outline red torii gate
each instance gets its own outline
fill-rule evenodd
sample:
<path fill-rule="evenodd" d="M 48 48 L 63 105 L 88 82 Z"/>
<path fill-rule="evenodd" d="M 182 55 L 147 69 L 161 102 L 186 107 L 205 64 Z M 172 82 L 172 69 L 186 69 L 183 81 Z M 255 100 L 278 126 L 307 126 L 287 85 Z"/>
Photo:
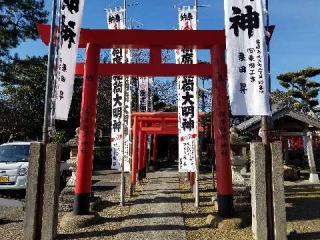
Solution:
<path fill-rule="evenodd" d="M 132 157 L 131 174 L 131 178 L 132 190 L 136 183 L 136 171 L 138 168 L 139 178 L 145 170 L 146 166 L 146 135 L 150 134 L 153 135 L 153 160 L 155 163 L 157 156 L 157 135 L 178 135 L 178 112 L 133 112 L 132 115 L 133 124 L 132 131 Z M 205 115 L 205 113 L 199 113 L 199 132 L 204 132 L 203 128 L 201 125 L 201 121 Z M 137 161 L 137 154 L 139 159 Z M 137 146 L 138 148 L 138 154 L 137 153 Z M 138 143 L 137 136 L 139 140 Z"/>
<path fill-rule="evenodd" d="M 78 215 L 83 214 L 88 214 L 91 188 L 92 166 L 96 112 L 96 100 L 99 75 L 123 75 L 146 76 L 172 76 L 187 75 L 208 76 L 212 78 L 213 119 L 215 146 L 218 206 L 218 211 L 221 216 L 231 216 L 233 212 L 233 196 L 230 158 L 229 119 L 226 84 L 225 45 L 225 35 L 224 30 L 199 30 L 187 31 L 165 30 L 98 30 L 82 29 L 80 35 L 79 48 L 86 48 L 86 56 L 85 63 L 77 63 L 76 74 L 84 75 L 80 121 L 80 133 L 78 149 L 77 178 L 75 189 L 74 213 Z M 103 48 L 143 48 L 150 49 L 150 63 L 146 64 L 100 64 L 100 50 Z M 161 49 L 179 49 L 177 48 L 210 49 L 211 57 L 211 64 L 162 64 Z M 43 43 L 49 44 L 50 29 L 49 25 L 37 25 Z"/>

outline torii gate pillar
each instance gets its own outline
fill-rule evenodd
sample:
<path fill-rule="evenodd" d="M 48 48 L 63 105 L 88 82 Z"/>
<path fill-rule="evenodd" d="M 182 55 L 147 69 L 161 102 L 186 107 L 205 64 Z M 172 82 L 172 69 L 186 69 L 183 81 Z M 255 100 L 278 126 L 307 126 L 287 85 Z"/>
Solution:
<path fill-rule="evenodd" d="M 212 80 L 213 115 L 213 127 L 214 125 L 212 136 L 214 136 L 214 140 L 216 163 L 217 189 L 218 211 L 220 216 L 229 217 L 233 215 L 234 211 L 231 167 L 230 156 L 230 146 L 229 123 L 229 117 L 227 93 L 226 82 L 227 84 L 226 75 L 226 69 L 224 53 L 224 48 L 216 45 L 211 50 L 211 63 L 213 67 Z"/>
<path fill-rule="evenodd" d="M 98 83 L 98 68 L 100 57 L 100 48 L 94 44 L 88 42 L 86 50 L 86 56 L 84 72 L 81 109 L 80 116 L 80 129 L 78 149 L 77 169 L 76 173 L 75 196 L 73 210 L 75 215 L 85 215 L 89 213 L 89 209 L 91 190 L 92 166 L 94 142 L 94 135 L 96 119 L 96 107 Z"/>

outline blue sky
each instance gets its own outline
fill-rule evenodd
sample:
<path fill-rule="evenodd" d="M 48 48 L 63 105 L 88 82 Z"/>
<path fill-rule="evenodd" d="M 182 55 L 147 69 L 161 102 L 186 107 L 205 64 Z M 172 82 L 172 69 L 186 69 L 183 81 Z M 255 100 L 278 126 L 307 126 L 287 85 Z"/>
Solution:
<path fill-rule="evenodd" d="M 274 89 L 279 87 L 276 77 L 279 73 L 291 71 L 297 71 L 306 67 L 320 67 L 320 0 L 269 0 L 270 10 L 270 23 L 276 25 L 276 27 L 271 44 L 271 67 L 272 85 Z M 138 5 L 128 7 L 127 15 L 129 20 L 132 19 L 134 25 L 139 25 L 143 29 L 173 29 L 177 27 L 177 8 L 174 6 L 192 5 L 195 1 L 187 0 L 183 1 L 173 0 L 127 0 L 128 6 L 138 2 Z M 82 27 L 87 28 L 106 28 L 106 21 L 104 9 L 121 5 L 124 1 L 91 0 L 86 0 Z M 224 23 L 223 0 L 199 0 L 199 5 L 210 5 L 210 7 L 199 8 L 199 18 L 198 29 L 224 29 Z M 39 41 L 28 41 L 13 51 L 22 56 L 29 55 L 42 55 L 47 53 L 47 49 L 45 45 Z M 51 7 L 51 0 L 45 0 L 47 10 L 50 11 Z"/>

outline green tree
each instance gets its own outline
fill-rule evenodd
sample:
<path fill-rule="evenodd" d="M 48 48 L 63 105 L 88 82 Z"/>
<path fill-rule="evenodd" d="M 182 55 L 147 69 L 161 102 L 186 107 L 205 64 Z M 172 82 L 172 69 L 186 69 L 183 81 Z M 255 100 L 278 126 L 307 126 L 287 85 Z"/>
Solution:
<path fill-rule="evenodd" d="M 44 10 L 44 0 L 1 0 L 0 3 L 0 66 L 4 67 L 4 65 L 9 58 L 9 50 L 17 47 L 19 44 L 27 39 L 36 39 L 38 35 L 36 27 L 36 23 L 45 23 L 47 20 L 48 12 Z"/>
<path fill-rule="evenodd" d="M 286 106 L 291 108 L 294 109 L 294 105 L 298 102 L 295 99 L 286 92 L 281 91 L 278 89 L 277 89 L 271 93 L 271 101 L 273 105 L 277 105 Z"/>
<path fill-rule="evenodd" d="M 320 68 L 307 68 L 297 72 L 290 72 L 281 74 L 277 77 L 281 85 L 282 86 L 287 89 L 287 95 L 293 98 L 298 101 L 293 105 L 296 110 L 301 110 L 305 112 L 310 112 L 308 111 L 314 112 L 314 107 L 319 104 L 317 97 L 319 93 L 320 88 L 320 84 L 314 80 L 312 78 L 320 74 Z"/>
<path fill-rule="evenodd" d="M 22 140 L 31 139 L 33 140 L 40 139 L 42 130 L 45 93 L 47 62 L 47 55 L 40 57 L 26 57 L 25 59 L 13 58 L 12 62 L 7 64 L 7 66 L 3 73 L 2 82 L 2 88 L 0 92 L 0 115 L 1 113 L 0 124 L 1 142 L 6 141 L 12 133 L 15 135 L 15 140 Z M 68 121 L 56 121 L 56 127 L 57 133 L 54 139 L 60 139 L 59 142 L 64 139 L 73 137 L 75 129 L 79 126 L 82 85 L 82 78 L 76 77 L 74 85 L 74 92 Z"/>
<path fill-rule="evenodd" d="M 5 107 L 5 112 L 2 118 L 1 127 L 7 137 L 12 133 L 18 135 L 16 136 L 22 139 L 29 138 L 35 139 L 41 135 L 41 130 L 43 115 L 44 98 L 46 74 L 46 68 L 47 56 L 43 57 L 28 57 L 25 59 L 14 58 L 12 63 L 8 64 L 7 67 L 3 73 L 2 82 L 2 96 Z"/>

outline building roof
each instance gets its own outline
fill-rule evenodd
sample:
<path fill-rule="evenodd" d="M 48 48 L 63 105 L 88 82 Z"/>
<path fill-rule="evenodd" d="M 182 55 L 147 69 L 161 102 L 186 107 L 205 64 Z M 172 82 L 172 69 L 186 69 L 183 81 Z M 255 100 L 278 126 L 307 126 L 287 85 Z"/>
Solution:
<path fill-rule="evenodd" d="M 272 111 L 272 120 L 274 121 L 284 117 L 287 116 L 304 123 L 316 128 L 320 129 L 320 120 L 304 113 L 293 110 L 287 106 L 285 105 L 274 105 Z M 261 120 L 261 116 L 255 116 L 243 122 L 236 126 L 236 128 L 240 131 L 252 131 L 257 129 L 260 128 Z"/>

